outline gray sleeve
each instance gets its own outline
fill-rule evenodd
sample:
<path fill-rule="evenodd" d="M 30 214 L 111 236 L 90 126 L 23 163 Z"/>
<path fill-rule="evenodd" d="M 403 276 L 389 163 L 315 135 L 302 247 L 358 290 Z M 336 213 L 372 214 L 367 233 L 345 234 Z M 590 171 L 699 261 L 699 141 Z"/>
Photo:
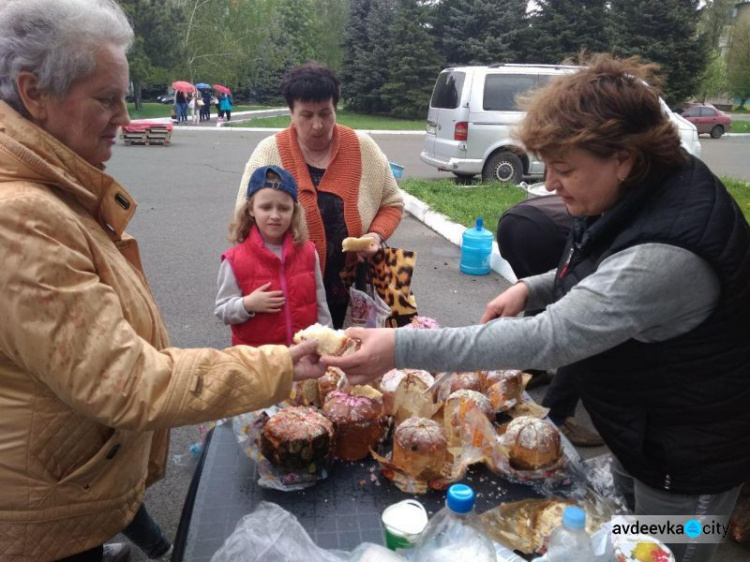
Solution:
<path fill-rule="evenodd" d="M 316 293 L 318 313 L 318 323 L 328 327 L 333 328 L 332 319 L 327 303 L 319 257 L 316 251 L 315 256 L 316 261 L 315 266 Z"/>
<path fill-rule="evenodd" d="M 541 310 L 554 301 L 553 290 L 556 270 L 551 270 L 546 273 L 521 279 L 522 282 L 527 285 L 530 294 L 525 307 L 528 310 Z"/>
<path fill-rule="evenodd" d="M 545 369 L 569 364 L 604 351 L 632 338 L 645 342 L 662 341 L 689 331 L 706 319 L 715 307 L 720 295 L 720 286 L 717 276 L 707 262 L 685 249 L 663 244 L 644 244 L 619 252 L 603 261 L 597 271 L 577 285 L 563 298 L 537 316 L 525 318 L 501 318 L 484 325 L 437 330 L 397 330 L 395 360 L 397 368 L 415 367 L 432 371 L 507 368 Z"/>
<path fill-rule="evenodd" d="M 225 325 L 239 324 L 247 321 L 255 315 L 251 313 L 244 308 L 242 291 L 241 290 L 228 260 L 222 260 L 217 281 L 217 294 L 214 313 Z"/>

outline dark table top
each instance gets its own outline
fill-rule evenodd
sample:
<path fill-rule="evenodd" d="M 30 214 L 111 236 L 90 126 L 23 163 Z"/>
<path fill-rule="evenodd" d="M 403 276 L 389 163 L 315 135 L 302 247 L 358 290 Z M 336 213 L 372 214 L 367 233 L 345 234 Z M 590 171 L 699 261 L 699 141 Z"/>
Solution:
<path fill-rule="evenodd" d="M 431 517 L 444 505 L 445 493 L 432 490 L 422 495 L 405 494 L 379 473 L 377 462 L 371 459 L 355 462 L 335 462 L 329 477 L 313 486 L 300 491 L 284 492 L 258 487 L 257 465 L 244 452 L 237 442 L 230 422 L 216 427 L 206 446 L 201 470 L 196 472 L 196 485 L 186 504 L 182 520 L 183 533 L 178 533 L 175 551 L 183 553 L 182 560 L 193 562 L 208 562 L 235 528 L 238 521 L 253 510 L 260 501 L 273 502 L 295 515 L 317 545 L 324 548 L 352 549 L 363 542 L 384 543 L 381 515 L 385 507 L 411 497 L 421 502 Z M 473 467 L 462 481 L 473 487 L 477 494 L 476 509 L 480 513 L 505 502 L 540 496 L 530 486 L 512 483 L 482 467 Z M 575 455 L 575 450 L 565 445 Z"/>

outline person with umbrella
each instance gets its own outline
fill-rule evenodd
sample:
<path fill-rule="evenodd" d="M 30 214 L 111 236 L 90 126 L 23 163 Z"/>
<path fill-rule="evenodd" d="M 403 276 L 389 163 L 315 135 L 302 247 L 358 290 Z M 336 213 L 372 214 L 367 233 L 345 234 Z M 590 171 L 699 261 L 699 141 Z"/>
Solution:
<path fill-rule="evenodd" d="M 222 117 L 223 115 L 226 121 L 231 121 L 231 112 L 233 109 L 231 92 L 230 89 L 224 86 L 216 84 L 213 87 L 216 91 L 220 93 L 219 100 L 219 116 Z"/>
<path fill-rule="evenodd" d="M 178 123 L 187 122 L 187 116 L 188 100 L 190 95 L 196 88 L 188 82 L 182 81 L 177 81 L 172 84 L 172 86 L 175 91 L 175 104 L 177 108 L 177 113 Z"/>
<path fill-rule="evenodd" d="M 200 110 L 199 117 L 200 121 L 210 121 L 210 110 L 211 96 L 210 85 L 206 83 L 198 83 L 196 86 L 200 93 L 200 103 L 199 101 Z"/>

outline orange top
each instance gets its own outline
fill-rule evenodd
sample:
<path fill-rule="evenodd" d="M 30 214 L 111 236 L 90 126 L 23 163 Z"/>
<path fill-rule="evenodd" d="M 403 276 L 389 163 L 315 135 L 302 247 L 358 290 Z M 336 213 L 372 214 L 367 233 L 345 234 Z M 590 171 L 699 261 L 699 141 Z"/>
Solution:
<path fill-rule="evenodd" d="M 275 135 L 276 144 L 283 168 L 291 172 L 297 181 L 299 193 L 298 198 L 306 213 L 306 218 L 311 240 L 315 242 L 320 259 L 321 267 L 324 271 L 326 260 L 326 242 L 325 231 L 317 201 L 317 190 L 336 194 L 342 199 L 344 206 L 344 216 L 349 236 L 359 237 L 364 233 L 359 209 L 360 187 L 362 176 L 362 157 L 359 138 L 354 130 L 336 124 L 333 134 L 330 162 L 317 189 L 313 183 L 298 141 L 296 128 L 291 127 Z M 367 231 L 377 233 L 385 240 L 394 232 L 401 220 L 403 210 L 398 206 L 385 206 L 379 208 Z"/>

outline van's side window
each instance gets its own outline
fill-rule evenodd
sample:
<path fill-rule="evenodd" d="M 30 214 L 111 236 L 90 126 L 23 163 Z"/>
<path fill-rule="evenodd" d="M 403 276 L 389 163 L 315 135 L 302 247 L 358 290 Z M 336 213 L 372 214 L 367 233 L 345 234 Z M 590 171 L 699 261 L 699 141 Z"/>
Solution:
<path fill-rule="evenodd" d="M 444 72 L 439 75 L 431 100 L 431 107 L 445 109 L 454 109 L 458 107 L 460 102 L 465 77 L 465 73 L 461 72 Z"/>
<path fill-rule="evenodd" d="M 487 74 L 485 78 L 483 109 L 487 111 L 509 111 L 518 110 L 516 103 L 516 96 L 538 85 L 538 76 L 535 74 Z"/>

